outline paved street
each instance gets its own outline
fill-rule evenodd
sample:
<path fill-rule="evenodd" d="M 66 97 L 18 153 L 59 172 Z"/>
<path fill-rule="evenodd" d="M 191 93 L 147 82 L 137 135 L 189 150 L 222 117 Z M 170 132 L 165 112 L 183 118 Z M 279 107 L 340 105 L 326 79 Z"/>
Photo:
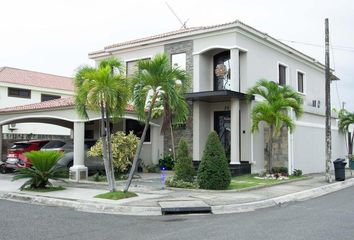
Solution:
<path fill-rule="evenodd" d="M 184 239 L 309 239 L 353 239 L 354 233 L 354 187 L 351 187 L 310 201 L 293 203 L 286 206 L 265 209 L 247 213 L 222 215 L 180 216 L 139 217 L 84 213 L 65 208 L 32 205 L 0 200 L 0 240 L 23 240 L 60 239 Z"/>

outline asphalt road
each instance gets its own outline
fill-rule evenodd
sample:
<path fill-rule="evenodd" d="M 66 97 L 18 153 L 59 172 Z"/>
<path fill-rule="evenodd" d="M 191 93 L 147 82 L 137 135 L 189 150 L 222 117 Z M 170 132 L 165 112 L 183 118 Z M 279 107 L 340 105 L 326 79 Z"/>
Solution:
<path fill-rule="evenodd" d="M 298 202 L 283 206 L 259 210 L 258 211 L 238 214 L 217 215 L 141 217 L 95 214 L 73 211 L 72 209 L 25 204 L 0 200 L 0 240 L 16 240 L 85 239 L 96 239 L 100 240 L 113 239 L 188 239 L 196 240 L 218 239 L 291 239 L 336 239 L 341 240 L 354 239 L 354 186 L 319 198 L 303 202 Z"/>

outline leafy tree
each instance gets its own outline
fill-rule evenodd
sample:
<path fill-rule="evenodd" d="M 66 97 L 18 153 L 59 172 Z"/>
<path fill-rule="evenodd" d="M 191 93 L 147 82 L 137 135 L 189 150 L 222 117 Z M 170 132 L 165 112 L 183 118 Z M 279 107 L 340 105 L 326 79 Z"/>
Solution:
<path fill-rule="evenodd" d="M 164 54 L 158 54 L 151 60 L 140 60 L 138 63 L 138 68 L 132 80 L 132 86 L 131 90 L 135 109 L 141 120 L 145 120 L 145 126 L 138 146 L 124 191 L 128 191 L 130 185 L 137 166 L 137 161 L 138 161 L 146 134 L 154 109 L 160 105 L 164 106 L 163 110 L 166 116 L 166 106 L 170 106 L 174 113 L 175 121 L 183 121 L 188 113 L 188 106 L 184 99 L 183 93 L 188 84 L 188 78 L 186 72 L 177 68 L 172 68 L 169 62 L 169 58 Z"/>
<path fill-rule="evenodd" d="M 348 112 L 347 110 L 343 109 L 339 111 L 339 131 L 344 134 L 349 134 L 347 135 L 348 139 L 347 141 L 348 151 L 348 155 L 353 155 L 353 151 L 354 133 L 354 129 L 352 133 L 349 132 L 349 126 L 353 124 L 354 126 L 354 113 Z"/>
<path fill-rule="evenodd" d="M 226 189 L 230 184 L 231 180 L 231 176 L 227 160 L 224 149 L 220 141 L 218 134 L 213 130 L 209 135 L 204 150 L 202 159 L 199 166 L 197 178 L 200 188 L 205 189 L 210 189 L 219 190 Z"/>
<path fill-rule="evenodd" d="M 110 123 L 115 119 L 121 117 L 125 110 L 129 97 L 129 86 L 124 74 L 121 62 L 114 58 L 110 58 L 100 62 L 98 68 L 93 68 L 89 66 L 80 67 L 76 73 L 75 78 L 75 100 L 78 113 L 84 118 L 88 119 L 87 109 L 89 110 L 101 113 L 101 136 L 103 139 L 103 157 L 107 179 L 109 186 L 109 190 L 112 192 L 116 190 L 116 186 L 113 171 L 113 161 L 111 141 Z"/>
<path fill-rule="evenodd" d="M 132 165 L 132 160 L 135 154 L 139 140 L 139 138 L 131 132 L 128 135 L 121 131 L 119 131 L 111 135 L 112 147 L 113 167 L 114 165 L 115 172 L 121 173 L 128 169 L 128 167 Z M 102 139 L 99 139 L 94 146 L 92 146 L 88 153 L 89 156 L 102 157 Z"/>
<path fill-rule="evenodd" d="M 281 86 L 274 82 L 263 79 L 258 81 L 254 87 L 250 88 L 247 92 L 249 99 L 254 95 L 260 95 L 264 100 L 256 103 L 252 110 L 251 116 L 252 118 L 252 126 L 251 130 L 253 133 L 259 131 L 259 124 L 264 121 L 269 127 L 269 135 L 268 146 L 269 158 L 268 171 L 271 173 L 273 156 L 273 138 L 280 135 L 281 129 L 283 126 L 293 132 L 295 125 L 294 121 L 289 115 L 290 111 L 294 111 L 296 119 L 302 115 L 303 111 L 302 105 L 303 101 L 301 95 L 288 86 Z"/>
<path fill-rule="evenodd" d="M 22 190 L 27 187 L 34 188 L 45 188 L 52 185 L 49 181 L 50 179 L 54 180 L 58 180 L 65 175 L 64 169 L 59 168 L 55 165 L 62 155 L 62 153 L 57 151 L 34 151 L 25 153 L 25 156 L 31 161 L 32 167 L 30 168 L 21 168 L 17 169 L 12 181 L 20 179 L 29 178 L 29 180 L 24 183 L 20 188 Z"/>
<path fill-rule="evenodd" d="M 188 144 L 186 140 L 187 139 L 181 138 L 179 144 L 178 148 L 176 161 L 174 169 L 175 171 L 175 176 L 176 180 L 181 180 L 185 182 L 193 182 L 194 180 L 195 171 L 193 165 L 192 161 L 192 157 L 189 155 L 188 148 Z"/>

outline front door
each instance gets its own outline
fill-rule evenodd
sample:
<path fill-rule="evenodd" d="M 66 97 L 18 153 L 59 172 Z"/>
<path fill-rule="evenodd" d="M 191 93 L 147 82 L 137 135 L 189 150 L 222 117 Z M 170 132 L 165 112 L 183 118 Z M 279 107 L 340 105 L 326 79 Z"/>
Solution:
<path fill-rule="evenodd" d="M 229 111 L 216 111 L 218 112 L 214 112 L 214 129 L 217 133 L 219 136 L 221 143 L 223 146 L 225 150 L 226 157 L 230 162 L 231 146 L 231 112 Z"/>

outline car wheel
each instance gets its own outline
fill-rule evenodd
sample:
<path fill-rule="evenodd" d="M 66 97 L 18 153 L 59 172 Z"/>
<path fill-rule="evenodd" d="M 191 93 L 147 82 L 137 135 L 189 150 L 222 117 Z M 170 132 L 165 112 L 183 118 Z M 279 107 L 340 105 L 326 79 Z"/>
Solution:
<path fill-rule="evenodd" d="M 6 172 L 6 169 L 4 165 L 0 165 L 0 173 L 2 174 L 6 174 L 7 170 Z"/>
<path fill-rule="evenodd" d="M 73 165 L 73 161 L 71 161 L 67 164 L 67 168 L 70 169 Z"/>

